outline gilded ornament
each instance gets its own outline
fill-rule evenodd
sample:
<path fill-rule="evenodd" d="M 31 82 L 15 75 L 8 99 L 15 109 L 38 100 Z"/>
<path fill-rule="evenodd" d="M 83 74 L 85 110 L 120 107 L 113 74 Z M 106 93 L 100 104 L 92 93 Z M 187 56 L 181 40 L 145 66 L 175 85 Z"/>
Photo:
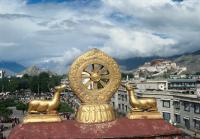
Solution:
<path fill-rule="evenodd" d="M 60 94 L 66 87 L 66 85 L 61 85 L 56 87 L 55 86 L 55 91 L 56 90 L 52 99 L 50 100 L 33 100 L 29 102 L 28 113 L 28 115 L 23 119 L 23 123 L 38 122 L 60 122 L 62 120 L 60 116 L 58 115 L 56 110 L 58 107 L 60 103 Z"/>
<path fill-rule="evenodd" d="M 115 120 L 115 115 L 112 107 L 109 103 L 112 96 L 117 90 L 120 84 L 121 80 L 121 74 L 118 66 L 114 59 L 109 56 L 103 52 L 97 49 L 93 49 L 78 57 L 71 66 L 69 73 L 70 86 L 73 91 L 78 97 L 82 103 L 77 112 L 76 116 L 76 120 L 82 123 L 97 123 Z"/>
<path fill-rule="evenodd" d="M 158 112 L 157 108 L 157 104 L 156 99 L 152 98 L 137 98 L 136 94 L 134 90 L 135 86 L 133 86 L 128 83 L 126 84 L 120 84 L 126 89 L 129 96 L 129 102 L 131 106 L 131 112 L 128 113 L 127 116 L 130 119 L 162 119 L 162 117 L 160 113 Z"/>

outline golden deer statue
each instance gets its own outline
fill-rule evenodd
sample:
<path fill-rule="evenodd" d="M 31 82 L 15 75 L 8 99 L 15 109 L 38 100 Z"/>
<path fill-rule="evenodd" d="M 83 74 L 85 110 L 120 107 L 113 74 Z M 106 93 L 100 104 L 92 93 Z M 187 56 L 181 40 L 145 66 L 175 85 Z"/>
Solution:
<path fill-rule="evenodd" d="M 28 115 L 24 117 L 23 123 L 38 122 L 60 122 L 62 120 L 60 116 L 58 115 L 56 110 L 58 107 L 60 103 L 60 94 L 66 87 L 66 85 L 61 85 L 56 87 L 55 88 L 55 92 L 52 99 L 50 100 L 33 100 L 29 102 Z"/>
<path fill-rule="evenodd" d="M 131 106 L 131 110 L 133 110 L 126 116 L 131 119 L 161 119 L 162 117 L 158 111 L 157 110 L 157 104 L 156 99 L 152 98 L 137 98 L 136 94 L 134 90 L 135 86 L 133 86 L 128 83 L 124 84 L 126 85 L 122 84 L 122 85 L 126 90 L 129 96 L 129 102 Z"/>
<path fill-rule="evenodd" d="M 66 85 L 61 85 L 56 87 L 55 86 L 55 90 L 56 90 L 52 99 L 53 100 L 33 100 L 29 102 L 28 114 L 29 113 L 48 113 L 48 114 L 52 113 L 56 113 L 56 110 L 60 103 L 60 94 L 66 87 Z"/>

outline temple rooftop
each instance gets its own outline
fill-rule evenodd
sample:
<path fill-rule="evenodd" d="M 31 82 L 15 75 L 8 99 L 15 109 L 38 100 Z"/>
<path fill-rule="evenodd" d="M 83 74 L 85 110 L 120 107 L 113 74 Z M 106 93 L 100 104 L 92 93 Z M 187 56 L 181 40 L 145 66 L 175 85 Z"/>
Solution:
<path fill-rule="evenodd" d="M 15 127 L 11 132 L 8 139 L 45 139 L 50 138 L 54 139 L 54 138 L 58 139 L 63 138 L 61 139 L 76 138 L 151 138 L 162 137 L 171 138 L 175 137 L 182 138 L 183 136 L 182 132 L 177 128 L 171 125 L 162 119 L 144 119 L 132 120 L 124 117 L 122 118 L 117 119 L 114 121 L 96 124 L 86 124 L 78 123 L 77 121 L 73 120 L 66 120 L 61 122 L 47 123 L 35 123 L 21 124 Z"/>

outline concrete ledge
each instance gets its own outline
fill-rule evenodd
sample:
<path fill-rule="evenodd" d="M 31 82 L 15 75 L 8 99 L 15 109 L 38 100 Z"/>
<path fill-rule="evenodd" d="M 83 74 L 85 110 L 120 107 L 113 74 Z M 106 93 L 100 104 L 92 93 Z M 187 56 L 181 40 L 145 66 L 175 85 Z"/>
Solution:
<path fill-rule="evenodd" d="M 9 139 L 45 139 L 49 138 L 54 139 L 54 138 L 58 139 L 63 138 L 61 139 L 74 138 L 137 138 L 149 137 L 170 136 L 176 136 L 181 137 L 182 135 L 182 131 L 177 128 L 173 126 L 161 119 L 154 120 L 150 119 L 136 120 L 132 120 L 125 118 L 121 118 L 111 122 L 102 123 L 98 124 L 83 124 L 79 123 L 76 121 L 72 120 L 68 120 L 60 122 L 48 123 L 35 123 L 21 124 L 15 127 L 11 132 L 9 136 Z"/>

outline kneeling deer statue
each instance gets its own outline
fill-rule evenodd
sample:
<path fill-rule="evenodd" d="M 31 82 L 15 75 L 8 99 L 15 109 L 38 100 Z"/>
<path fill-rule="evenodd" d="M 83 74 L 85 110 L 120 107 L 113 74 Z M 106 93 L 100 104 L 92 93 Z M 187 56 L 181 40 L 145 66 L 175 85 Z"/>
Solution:
<path fill-rule="evenodd" d="M 53 97 L 52 100 L 33 100 L 29 102 L 29 104 L 28 113 L 32 114 L 33 113 L 48 113 L 46 114 L 56 113 L 56 110 L 60 103 L 60 94 L 66 87 L 66 85 L 61 85 L 56 87 L 55 88 L 55 92 Z"/>
<path fill-rule="evenodd" d="M 126 85 L 122 84 L 123 87 L 125 87 L 127 92 L 129 96 L 129 102 L 132 108 L 131 108 L 134 113 L 134 111 L 137 112 L 152 111 L 157 111 L 157 106 L 156 99 L 152 98 L 137 98 L 136 94 L 134 90 L 134 87 L 128 83 L 124 84 Z"/>

